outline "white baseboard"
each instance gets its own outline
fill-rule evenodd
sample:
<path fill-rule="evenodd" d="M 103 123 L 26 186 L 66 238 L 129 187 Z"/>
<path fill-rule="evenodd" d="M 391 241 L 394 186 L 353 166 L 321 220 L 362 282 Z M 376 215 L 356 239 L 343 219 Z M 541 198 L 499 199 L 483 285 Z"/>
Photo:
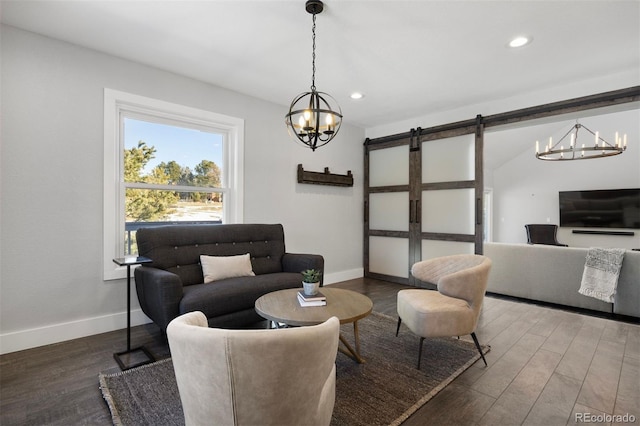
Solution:
<path fill-rule="evenodd" d="M 0 335 L 0 354 L 4 354 L 75 339 L 126 328 L 126 312 L 89 318 L 25 330 L 7 333 Z M 328 285 L 343 281 L 362 277 L 364 272 L 362 267 L 355 269 L 326 274 L 324 278 L 324 284 Z M 135 326 L 152 322 L 139 308 L 131 311 L 131 325 Z"/>
<path fill-rule="evenodd" d="M 360 278 L 364 276 L 364 268 L 355 268 L 355 269 L 327 274 L 324 277 L 323 285 L 328 285 L 336 283 L 353 279 Z"/>
<path fill-rule="evenodd" d="M 127 320 L 127 313 L 123 312 L 115 314 L 89 318 L 75 321 L 50 325 L 43 327 L 7 333 L 0 335 L 0 354 L 4 354 L 70 340 L 126 328 Z M 149 323 L 150 319 L 139 309 L 131 310 L 131 326 L 135 326 Z M 126 338 L 123 342 L 123 351 L 126 347 Z"/>

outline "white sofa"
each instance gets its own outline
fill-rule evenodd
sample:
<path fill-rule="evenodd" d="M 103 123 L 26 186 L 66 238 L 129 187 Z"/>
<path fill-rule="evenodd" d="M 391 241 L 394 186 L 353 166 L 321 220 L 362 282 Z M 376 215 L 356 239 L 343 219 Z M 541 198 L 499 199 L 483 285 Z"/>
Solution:
<path fill-rule="evenodd" d="M 564 247 L 541 245 L 494 243 L 484 243 L 484 255 L 494 261 L 487 288 L 488 292 L 585 309 L 636 317 L 640 318 L 640 252 L 626 250 L 619 277 L 616 295 L 613 305 L 578 293 L 580 286 L 588 248 Z"/>

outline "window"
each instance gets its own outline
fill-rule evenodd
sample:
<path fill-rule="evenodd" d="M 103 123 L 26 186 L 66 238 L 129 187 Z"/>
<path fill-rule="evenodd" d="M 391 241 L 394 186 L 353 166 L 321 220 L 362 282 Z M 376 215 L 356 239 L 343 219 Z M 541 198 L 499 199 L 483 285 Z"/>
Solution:
<path fill-rule="evenodd" d="M 242 221 L 243 120 L 192 108 L 112 90 L 105 88 L 104 161 L 104 280 L 124 277 L 124 272 L 112 263 L 112 258 L 138 254 L 134 236 L 138 228 L 145 226 L 156 226 L 172 223 L 238 223 Z"/>

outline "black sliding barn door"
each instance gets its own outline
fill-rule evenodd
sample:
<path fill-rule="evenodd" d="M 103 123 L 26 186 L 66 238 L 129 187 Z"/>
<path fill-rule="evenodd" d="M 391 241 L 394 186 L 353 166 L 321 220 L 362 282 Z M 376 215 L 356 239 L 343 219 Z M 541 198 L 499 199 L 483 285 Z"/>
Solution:
<path fill-rule="evenodd" d="M 481 117 L 474 120 L 426 129 L 413 129 L 405 134 L 366 140 L 365 145 L 365 179 L 364 262 L 365 276 L 418 285 L 410 273 L 411 266 L 420 260 L 450 254 L 482 252 L 482 198 L 483 190 L 482 167 L 482 147 L 483 129 Z"/>

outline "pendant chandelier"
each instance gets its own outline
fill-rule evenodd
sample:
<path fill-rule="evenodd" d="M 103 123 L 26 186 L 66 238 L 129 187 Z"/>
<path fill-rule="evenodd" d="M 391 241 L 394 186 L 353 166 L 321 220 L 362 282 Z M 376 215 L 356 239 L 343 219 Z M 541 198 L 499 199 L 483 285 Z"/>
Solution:
<path fill-rule="evenodd" d="M 311 91 L 302 93 L 295 97 L 290 105 L 289 112 L 284 118 L 290 135 L 314 151 L 332 140 L 337 134 L 340 128 L 342 120 L 342 112 L 335 99 L 326 93 L 317 91 L 315 85 L 316 37 L 315 33 L 316 23 L 316 15 L 323 11 L 323 2 L 318 0 L 307 0 L 306 5 L 306 11 L 312 15 L 312 39 L 313 43 L 312 60 L 312 74 Z"/>
<path fill-rule="evenodd" d="M 539 141 L 536 141 L 536 158 L 541 160 L 562 161 L 600 158 L 612 156 L 620 154 L 626 150 L 627 146 L 627 135 L 620 137 L 618 132 L 615 133 L 615 143 L 611 144 L 599 136 L 599 131 L 595 133 L 580 123 L 576 123 L 555 145 L 551 136 L 547 145 L 540 152 Z M 584 136 L 580 143 L 578 140 L 578 135 L 580 128 L 591 134 Z"/>

